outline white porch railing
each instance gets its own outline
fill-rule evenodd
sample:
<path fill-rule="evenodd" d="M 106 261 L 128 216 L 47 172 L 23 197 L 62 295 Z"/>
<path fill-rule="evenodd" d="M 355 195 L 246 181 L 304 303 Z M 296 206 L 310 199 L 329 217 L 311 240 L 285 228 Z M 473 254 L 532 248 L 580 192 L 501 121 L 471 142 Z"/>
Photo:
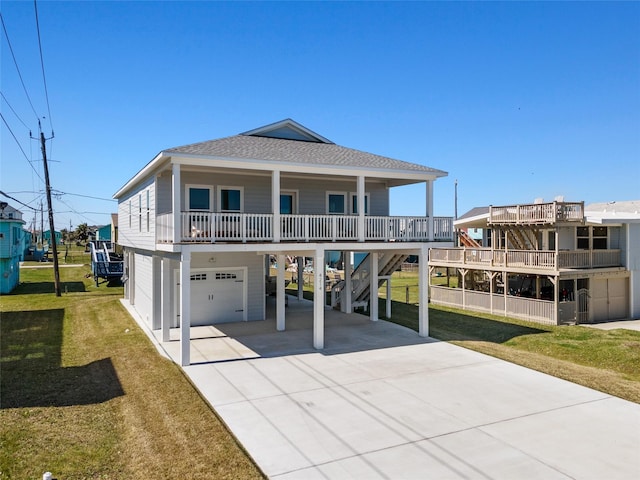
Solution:
<path fill-rule="evenodd" d="M 157 242 L 162 243 L 185 242 L 199 242 L 203 243 L 221 241 L 230 242 L 273 241 L 273 214 L 221 213 L 194 211 L 180 213 L 180 235 L 174 241 L 173 213 L 161 214 L 157 216 Z M 298 242 L 321 241 L 356 241 L 360 239 L 358 225 L 359 216 L 347 215 L 280 215 L 280 240 Z M 434 236 L 429 235 L 430 222 L 428 217 L 365 217 L 365 241 L 412 241 L 453 240 L 453 219 L 449 217 L 433 217 Z"/>
<path fill-rule="evenodd" d="M 471 249 L 465 247 L 461 248 L 437 248 L 431 249 L 429 255 L 430 261 L 440 264 L 450 264 L 454 266 L 505 267 L 514 267 L 531 269 L 550 270 L 573 268 L 595 268 L 621 266 L 621 251 L 617 249 L 607 250 L 589 250 L 563 251 L 559 252 L 539 250 L 534 251 L 526 250 L 494 250 L 486 248 Z"/>

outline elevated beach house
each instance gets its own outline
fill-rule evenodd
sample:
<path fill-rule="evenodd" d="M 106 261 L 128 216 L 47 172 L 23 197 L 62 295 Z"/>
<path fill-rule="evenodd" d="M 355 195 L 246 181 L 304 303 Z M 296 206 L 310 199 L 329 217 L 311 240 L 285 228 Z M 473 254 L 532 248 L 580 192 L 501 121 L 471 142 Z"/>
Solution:
<path fill-rule="evenodd" d="M 124 248 L 125 272 L 125 299 L 152 329 L 161 329 L 163 341 L 169 341 L 169 328 L 180 327 L 181 364 L 190 364 L 190 327 L 226 322 L 259 321 L 267 317 L 267 290 L 275 289 L 276 329 L 286 329 L 285 258 L 312 258 L 314 287 L 312 346 L 318 349 L 324 348 L 325 262 L 328 252 L 342 252 L 345 259 L 358 252 L 366 258 L 333 287 L 333 306 L 351 314 L 355 306 L 368 306 L 373 320 L 378 316 L 377 288 L 370 289 L 369 285 L 379 285 L 410 255 L 418 255 L 425 280 L 428 248 L 444 241 L 453 246 L 453 219 L 434 216 L 433 191 L 435 180 L 446 175 L 444 171 L 339 146 L 290 119 L 233 136 L 164 150 L 113 195 L 118 201 L 118 244 Z M 425 216 L 389 216 L 389 190 L 411 184 L 423 184 Z M 427 286 L 424 280 L 420 285 L 420 335 L 428 335 Z M 270 258 L 275 258 L 278 274 L 270 278 Z M 305 263 L 300 259 L 299 279 Z M 297 295 L 302 296 L 302 280 Z"/>
<path fill-rule="evenodd" d="M 431 250 L 429 260 L 431 302 L 438 304 L 518 318 L 551 325 L 602 322 L 640 317 L 640 201 L 615 202 L 586 205 L 582 202 L 559 201 L 475 208 L 455 221 L 460 246 L 455 248 L 436 248 Z M 482 229 L 482 240 L 474 240 L 468 233 L 474 229 Z"/>
<path fill-rule="evenodd" d="M 24 229 L 25 222 L 22 218 L 22 212 L 21 212 L 5 202 L 0 202 L 0 294 L 5 294 L 10 292 L 19 284 L 20 278 L 20 261 L 24 260 L 25 244 L 25 240 L 27 233 Z"/>

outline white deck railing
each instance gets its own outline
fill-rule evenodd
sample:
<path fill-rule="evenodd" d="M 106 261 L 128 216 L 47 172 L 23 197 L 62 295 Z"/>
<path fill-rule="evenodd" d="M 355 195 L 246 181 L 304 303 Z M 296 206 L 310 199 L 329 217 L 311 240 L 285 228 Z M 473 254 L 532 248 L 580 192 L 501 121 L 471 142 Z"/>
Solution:
<path fill-rule="evenodd" d="M 584 206 L 583 202 L 553 202 L 549 203 L 519 205 L 491 206 L 489 213 L 489 223 L 506 224 L 554 224 L 560 222 L 581 222 L 584 218 Z"/>
<path fill-rule="evenodd" d="M 203 243 L 220 241 L 231 242 L 274 241 L 273 214 L 223 213 L 189 211 L 180 213 L 180 235 L 175 239 L 172 213 L 157 215 L 157 239 L 158 243 L 189 242 L 198 242 Z M 358 224 L 359 217 L 351 215 L 280 215 L 280 240 L 289 242 L 330 241 L 360 241 Z M 430 222 L 428 217 L 378 217 L 366 216 L 365 221 L 364 241 L 426 241 L 453 240 L 453 219 L 449 217 L 433 217 L 434 235 L 429 235 Z"/>
<path fill-rule="evenodd" d="M 621 251 L 617 249 L 605 250 L 587 250 L 565 251 L 560 252 L 539 250 L 534 251 L 524 250 L 493 250 L 489 248 L 481 248 L 475 249 L 464 247 L 460 248 L 435 248 L 430 250 L 429 259 L 435 263 L 442 264 L 450 264 L 454 266 L 501 267 L 514 267 L 531 269 L 552 270 L 574 268 L 596 268 L 621 266 Z"/>

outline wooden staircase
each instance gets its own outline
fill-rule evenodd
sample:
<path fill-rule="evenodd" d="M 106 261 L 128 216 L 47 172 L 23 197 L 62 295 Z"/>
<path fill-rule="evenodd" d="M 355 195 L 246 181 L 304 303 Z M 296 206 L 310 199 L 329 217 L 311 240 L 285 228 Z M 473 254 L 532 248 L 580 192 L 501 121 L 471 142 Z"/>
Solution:
<path fill-rule="evenodd" d="M 469 235 L 466 231 L 462 230 L 458 230 L 458 237 L 462 246 L 473 248 L 481 248 L 482 245 L 477 241 L 471 237 Z"/>
<path fill-rule="evenodd" d="M 368 308 L 371 289 L 371 278 L 370 274 L 371 254 L 368 254 L 353 272 L 351 280 L 351 308 L 361 307 Z M 406 260 L 409 255 L 403 254 L 383 253 L 379 254 L 375 254 L 379 255 L 378 262 L 378 277 L 384 277 L 389 276 L 399 269 Z M 332 292 L 332 306 L 335 308 L 340 308 L 341 303 L 344 299 L 344 289 L 347 281 L 343 280 L 333 287 Z M 378 280 L 378 287 L 382 285 L 385 280 Z"/>

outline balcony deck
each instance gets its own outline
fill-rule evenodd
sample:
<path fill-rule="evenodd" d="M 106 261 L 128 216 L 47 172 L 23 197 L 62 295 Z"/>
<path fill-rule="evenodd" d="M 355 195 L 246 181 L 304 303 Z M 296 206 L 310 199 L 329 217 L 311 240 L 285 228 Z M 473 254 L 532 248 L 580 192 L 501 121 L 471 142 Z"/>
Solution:
<path fill-rule="evenodd" d="M 505 225 L 551 225 L 560 223 L 575 222 L 583 222 L 584 218 L 584 202 L 552 202 L 548 203 L 519 205 L 497 206 L 490 206 L 488 224 Z"/>
<path fill-rule="evenodd" d="M 566 269 L 617 267 L 621 266 L 621 250 L 617 249 L 605 250 L 582 250 L 562 251 L 558 252 L 541 250 L 494 250 L 490 248 L 438 248 L 430 250 L 429 260 L 430 264 L 441 266 L 496 269 L 504 269 L 515 268 L 536 271 L 557 271 Z"/>
<path fill-rule="evenodd" d="M 383 216 L 364 216 L 364 232 L 360 231 L 359 217 L 351 215 L 280 215 L 279 235 L 274 235 L 274 214 L 228 213 L 220 213 L 189 211 L 180 213 L 180 234 L 174 237 L 174 225 L 172 213 L 158 215 L 156 225 L 156 237 L 158 243 L 275 242 L 328 242 L 347 241 L 356 242 L 365 241 L 402 242 L 453 241 L 453 217 L 435 217 L 431 220 L 427 217 Z"/>

